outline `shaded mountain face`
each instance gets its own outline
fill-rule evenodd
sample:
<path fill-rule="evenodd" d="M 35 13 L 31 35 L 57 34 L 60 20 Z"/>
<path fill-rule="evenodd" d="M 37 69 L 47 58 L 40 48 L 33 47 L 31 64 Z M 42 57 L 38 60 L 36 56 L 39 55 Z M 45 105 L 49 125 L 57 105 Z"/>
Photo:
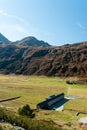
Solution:
<path fill-rule="evenodd" d="M 24 46 L 13 44 L 8 45 L 4 46 L 0 45 L 0 73 L 8 74 L 11 73 L 29 75 L 38 75 L 55 76 L 81 76 L 86 77 L 87 75 L 87 42 L 83 42 L 83 43 L 76 44 L 63 46 L 59 47 L 41 47 Z"/>
<path fill-rule="evenodd" d="M 2 42 L 6 43 L 9 43 L 10 42 L 5 36 L 0 33 L 0 43 L 4 43 Z"/>
<path fill-rule="evenodd" d="M 19 41 L 15 42 L 15 44 L 17 44 L 25 46 L 37 46 L 35 47 L 40 46 L 47 47 L 51 45 L 46 42 L 42 41 L 41 41 L 35 38 L 35 37 L 30 36 L 28 37 L 27 37 Z"/>

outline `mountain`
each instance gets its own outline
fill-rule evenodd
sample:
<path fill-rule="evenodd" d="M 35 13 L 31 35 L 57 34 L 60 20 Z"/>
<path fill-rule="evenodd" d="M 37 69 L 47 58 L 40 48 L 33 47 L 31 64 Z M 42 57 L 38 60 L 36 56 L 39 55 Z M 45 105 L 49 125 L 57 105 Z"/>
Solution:
<path fill-rule="evenodd" d="M 32 36 L 28 36 L 30 37 L 27 37 L 19 41 L 15 42 L 15 44 L 17 44 L 27 46 L 37 46 L 35 47 L 40 46 L 47 47 L 51 45 L 49 44 L 48 43 L 41 40 L 39 40 Z"/>
<path fill-rule="evenodd" d="M 56 76 L 78 76 L 87 77 L 87 42 L 83 42 L 81 43 L 69 45 L 69 44 L 63 46 L 55 47 L 51 46 L 45 47 L 26 46 L 22 46 L 17 44 L 8 44 L 4 46 L 0 45 L 0 73 L 8 74 L 11 73 L 29 75 L 37 75 Z"/>
<path fill-rule="evenodd" d="M 41 47 L 45 47 L 52 46 L 46 42 L 45 42 L 41 40 L 36 39 L 35 37 L 31 36 L 26 37 L 21 40 L 13 42 L 9 41 L 5 36 L 0 33 L 0 43 L 3 43 L 1 44 L 5 43 L 6 45 L 6 43 L 19 45 L 26 46 L 30 46 L 39 47 L 43 46 Z"/>
<path fill-rule="evenodd" d="M 5 43 L 9 43 L 10 42 L 5 36 L 0 33 L 0 43 L 4 42 Z"/>

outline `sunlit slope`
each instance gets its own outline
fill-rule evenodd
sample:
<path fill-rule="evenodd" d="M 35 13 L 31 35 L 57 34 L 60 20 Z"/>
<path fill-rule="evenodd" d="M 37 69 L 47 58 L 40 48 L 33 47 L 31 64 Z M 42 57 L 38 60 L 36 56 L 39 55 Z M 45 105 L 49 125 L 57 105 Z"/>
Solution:
<path fill-rule="evenodd" d="M 39 47 L 30 46 L 26 46 L 19 44 L 0 45 L 0 73 L 7 74 L 13 73 L 15 74 L 32 75 L 36 75 L 55 76 L 76 76 L 81 77 L 79 76 L 86 77 L 87 77 L 87 42 L 83 42 L 83 43 L 74 44 L 70 45 L 66 45 L 58 47 L 43 47 L 39 46 Z"/>

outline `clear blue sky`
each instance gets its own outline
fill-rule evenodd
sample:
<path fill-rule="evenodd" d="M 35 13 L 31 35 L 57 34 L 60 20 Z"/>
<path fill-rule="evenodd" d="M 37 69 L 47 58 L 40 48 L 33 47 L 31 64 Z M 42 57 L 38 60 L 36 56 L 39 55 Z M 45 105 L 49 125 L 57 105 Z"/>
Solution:
<path fill-rule="evenodd" d="M 52 45 L 57 45 L 57 46 L 69 43 L 81 42 L 82 41 L 87 41 L 87 0 L 0 0 L 0 32 L 4 35 L 10 40 L 14 41 L 19 40 L 27 36 L 34 36 L 38 39 L 43 40 L 51 44 Z"/>

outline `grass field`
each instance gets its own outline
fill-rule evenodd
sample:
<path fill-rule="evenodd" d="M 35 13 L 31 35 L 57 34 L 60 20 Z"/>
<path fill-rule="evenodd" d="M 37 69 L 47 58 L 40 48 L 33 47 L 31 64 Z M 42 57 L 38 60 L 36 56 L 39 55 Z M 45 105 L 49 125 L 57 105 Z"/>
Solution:
<path fill-rule="evenodd" d="M 69 122 L 76 123 L 76 118 L 75 116 L 76 112 L 81 111 L 87 111 L 87 85 L 81 85 L 77 84 L 73 85 L 67 85 L 66 82 L 67 79 L 63 78 L 54 77 L 36 76 L 25 76 L 19 75 L 21 76 L 15 75 L 0 75 L 0 99 L 9 98 L 7 97 L 21 96 L 21 98 L 13 101 L 3 102 L 5 103 L 0 103 L 0 105 L 6 107 L 12 111 L 14 111 L 16 112 L 18 108 L 26 104 L 28 104 L 34 109 L 36 108 L 36 104 L 42 101 L 47 97 L 53 94 L 57 94 L 63 92 L 64 92 L 66 96 L 68 92 L 71 95 L 80 96 L 80 98 L 79 99 L 71 100 L 64 105 L 64 110 L 63 112 L 53 111 L 42 110 L 38 112 L 37 113 L 36 118 L 39 119 L 52 120 L 56 122 L 60 122 L 65 123 Z M 71 81 L 71 78 L 70 79 Z"/>

